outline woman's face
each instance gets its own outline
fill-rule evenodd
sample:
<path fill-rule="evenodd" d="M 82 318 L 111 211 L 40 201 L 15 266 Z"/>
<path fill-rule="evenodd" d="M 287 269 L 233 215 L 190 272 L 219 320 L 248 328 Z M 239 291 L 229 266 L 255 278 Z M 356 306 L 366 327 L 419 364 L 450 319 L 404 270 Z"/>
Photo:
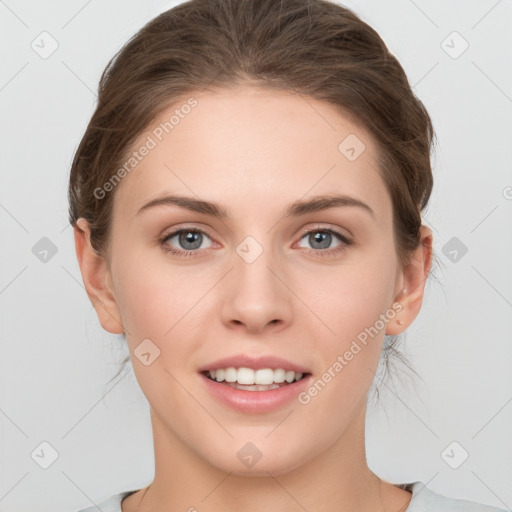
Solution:
<path fill-rule="evenodd" d="M 352 123 L 329 104 L 298 95 L 247 87 L 190 94 L 196 101 L 178 103 L 163 112 L 134 145 L 136 164 L 111 193 L 115 193 L 110 261 L 106 276 L 115 303 L 107 316 L 118 318 L 128 343 L 136 377 L 150 405 L 155 436 L 224 471 L 246 474 L 282 473 L 323 456 L 348 449 L 363 437 L 366 398 L 378 363 L 387 320 L 400 317 L 392 307 L 406 282 L 398 264 L 392 226 L 392 203 L 376 165 L 377 150 L 368 132 Z M 219 360 L 237 356 L 282 358 L 285 362 L 256 362 L 255 369 L 302 368 L 307 378 L 274 391 L 239 391 L 225 383 L 215 383 L 200 373 L 204 369 L 251 366 L 251 360 L 216 364 Z M 186 197 L 196 210 L 168 202 L 145 207 L 149 202 L 168 196 Z M 331 204 L 313 201 L 321 196 L 351 198 Z M 279 381 L 279 373 L 259 372 Z M 243 380 L 247 371 L 234 374 Z"/>

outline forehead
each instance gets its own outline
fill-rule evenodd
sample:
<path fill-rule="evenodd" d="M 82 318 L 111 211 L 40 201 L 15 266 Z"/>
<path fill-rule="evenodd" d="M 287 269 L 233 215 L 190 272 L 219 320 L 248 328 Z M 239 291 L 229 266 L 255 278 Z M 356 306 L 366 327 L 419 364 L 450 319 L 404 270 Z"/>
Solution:
<path fill-rule="evenodd" d="M 148 200 L 165 192 L 181 193 L 219 202 L 243 205 L 252 200 L 259 205 L 272 205 L 277 201 L 286 203 L 309 194 L 320 194 L 332 192 L 351 194 L 374 204 L 376 210 L 386 207 L 385 188 L 377 166 L 377 148 L 372 136 L 361 125 L 329 103 L 291 92 L 248 87 L 208 90 L 190 94 L 163 110 L 138 138 L 132 149 L 137 155 L 132 157 L 134 164 L 118 186 L 115 194 L 114 209 L 124 216 L 131 216 Z"/>

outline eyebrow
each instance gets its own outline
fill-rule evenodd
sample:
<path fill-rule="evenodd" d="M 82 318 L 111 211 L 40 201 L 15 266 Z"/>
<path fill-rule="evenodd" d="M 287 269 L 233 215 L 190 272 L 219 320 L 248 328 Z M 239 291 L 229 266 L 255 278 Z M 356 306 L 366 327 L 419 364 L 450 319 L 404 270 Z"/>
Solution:
<path fill-rule="evenodd" d="M 289 205 L 285 210 L 282 217 L 299 216 L 321 211 L 331 208 L 338 207 L 357 207 L 368 213 L 375 219 L 375 213 L 370 206 L 358 199 L 347 195 L 326 195 L 318 196 L 305 200 L 298 200 Z M 158 197 L 146 203 L 137 211 L 136 215 L 156 206 L 169 205 L 177 206 L 194 212 L 209 215 L 220 219 L 229 217 L 227 211 L 222 207 L 215 203 L 190 197 L 178 195 L 165 195 L 167 196 Z"/>

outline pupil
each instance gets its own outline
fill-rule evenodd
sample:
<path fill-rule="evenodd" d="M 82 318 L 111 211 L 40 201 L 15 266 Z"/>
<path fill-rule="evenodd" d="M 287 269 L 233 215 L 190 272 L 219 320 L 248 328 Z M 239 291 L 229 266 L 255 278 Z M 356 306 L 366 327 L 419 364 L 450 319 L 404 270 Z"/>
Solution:
<path fill-rule="evenodd" d="M 315 232 L 317 233 L 313 235 L 314 243 L 320 242 L 321 247 L 317 247 L 320 248 L 328 248 L 330 244 L 331 238 L 332 235 L 330 233 L 322 232 Z"/>

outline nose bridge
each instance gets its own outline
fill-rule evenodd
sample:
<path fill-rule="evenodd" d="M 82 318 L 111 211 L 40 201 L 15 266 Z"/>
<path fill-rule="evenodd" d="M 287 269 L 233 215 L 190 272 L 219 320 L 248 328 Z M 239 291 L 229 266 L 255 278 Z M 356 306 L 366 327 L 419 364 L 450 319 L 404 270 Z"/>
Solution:
<path fill-rule="evenodd" d="M 236 246 L 233 256 L 233 272 L 231 272 L 223 309 L 223 320 L 230 323 L 243 324 L 249 329 L 257 331 L 263 329 L 268 323 L 288 323 L 291 317 L 291 309 L 289 293 L 281 278 L 276 277 L 281 271 L 281 267 L 276 260 L 280 257 L 269 245 L 272 237 L 268 236 L 260 242 L 255 236 L 248 235 Z M 260 235 L 260 240 L 265 235 Z"/>

